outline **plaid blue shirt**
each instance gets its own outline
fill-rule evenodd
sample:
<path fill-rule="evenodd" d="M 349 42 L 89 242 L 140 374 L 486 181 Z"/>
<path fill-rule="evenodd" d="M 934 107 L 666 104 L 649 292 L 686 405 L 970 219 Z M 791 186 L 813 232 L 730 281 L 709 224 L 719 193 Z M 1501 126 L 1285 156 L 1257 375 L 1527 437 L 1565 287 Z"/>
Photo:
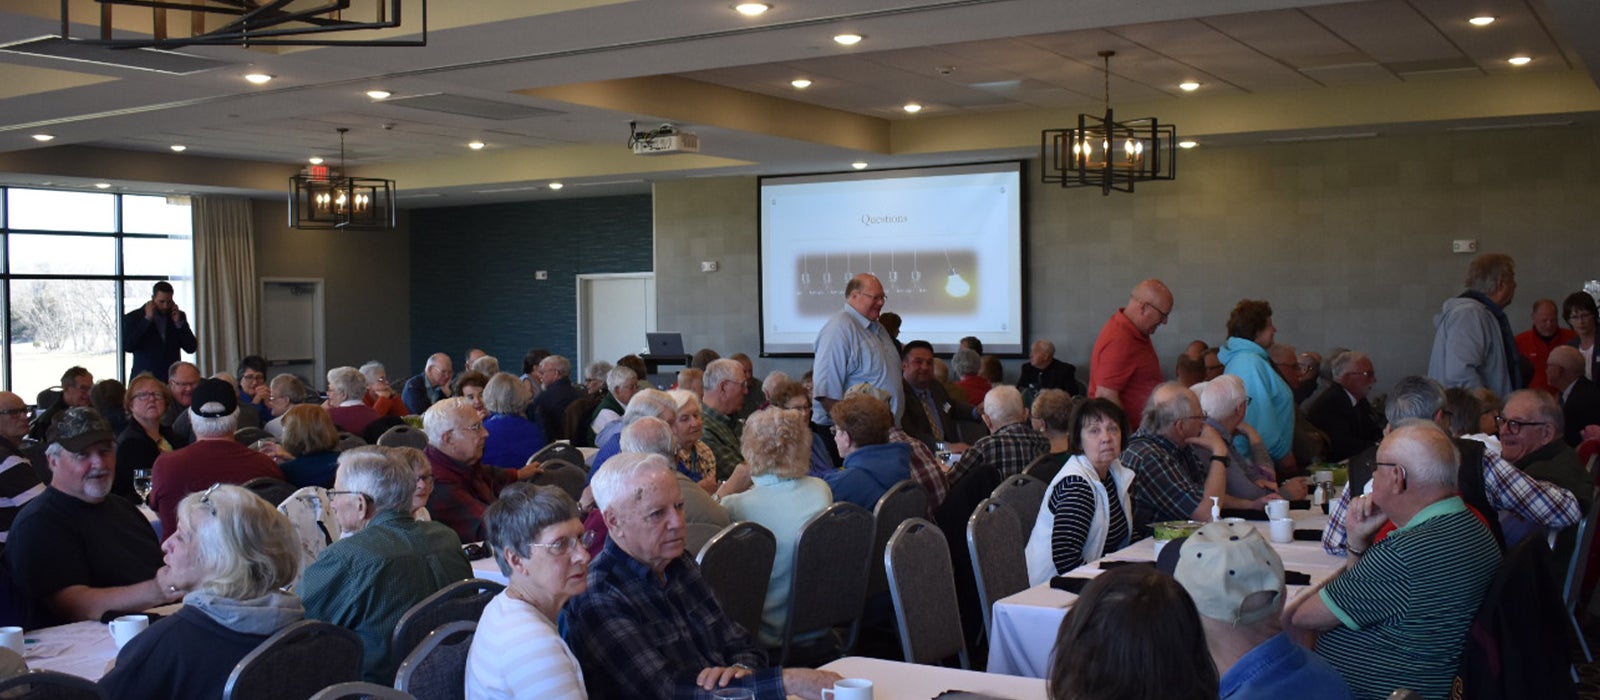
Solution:
<path fill-rule="evenodd" d="M 754 688 L 757 700 L 786 700 L 781 669 L 768 667 L 766 658 L 751 635 L 726 615 L 691 557 L 685 554 L 667 566 L 664 581 L 610 540 L 590 568 L 587 592 L 572 599 L 561 614 L 563 638 L 579 661 L 591 700 L 684 700 L 708 698 L 712 695 L 695 684 L 696 675 L 705 668 L 730 666 L 740 662 L 759 670 L 729 685 Z"/>
<path fill-rule="evenodd" d="M 1134 523 L 1137 532 L 1143 532 L 1149 523 L 1173 520 L 1188 520 L 1203 498 L 1208 464 L 1201 462 L 1188 446 L 1179 446 L 1160 434 L 1139 430 L 1130 437 L 1120 459 L 1122 464 L 1135 472 L 1136 476 L 1131 488 L 1135 516 Z"/>

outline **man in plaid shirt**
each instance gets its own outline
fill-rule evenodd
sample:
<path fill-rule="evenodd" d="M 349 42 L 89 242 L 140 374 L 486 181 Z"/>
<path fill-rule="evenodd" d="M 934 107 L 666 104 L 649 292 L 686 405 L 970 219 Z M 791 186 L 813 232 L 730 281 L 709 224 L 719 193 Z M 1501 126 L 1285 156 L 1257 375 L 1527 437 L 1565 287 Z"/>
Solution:
<path fill-rule="evenodd" d="M 626 453 L 613 457 L 592 481 L 593 494 L 610 530 L 607 545 L 589 568 L 588 591 L 570 601 L 562 616 L 563 637 L 579 661 L 591 700 L 681 700 L 710 698 L 712 689 L 734 686 L 754 689 L 756 700 L 783 700 L 791 694 L 814 700 L 841 676 L 822 670 L 770 667 L 752 635 L 726 615 L 693 558 L 685 553 L 684 501 L 672 468 L 663 456 Z"/>
<path fill-rule="evenodd" d="M 952 468 L 949 480 L 952 484 L 978 464 L 987 464 L 996 469 L 1002 479 L 1018 474 L 1029 466 L 1035 458 L 1050 452 L 1049 440 L 1031 426 L 1019 391 L 1012 386 L 996 386 L 985 395 L 983 403 L 983 420 L 992 433 L 976 441 Z"/>
<path fill-rule="evenodd" d="M 1464 500 L 1480 512 L 1497 539 L 1504 540 L 1499 527 L 1499 511 L 1509 512 L 1532 524 L 1554 531 L 1576 524 L 1582 515 L 1578 501 L 1568 489 L 1531 477 L 1504 460 L 1499 451 L 1472 444 L 1465 439 L 1453 435 L 1464 464 L 1457 480 Z M 1438 382 L 1428 377 L 1410 376 L 1397 382 L 1384 406 L 1390 429 L 1407 420 L 1431 420 L 1450 433 L 1449 422 L 1446 417 L 1444 392 Z M 1354 468 L 1363 457 L 1351 458 L 1352 478 L 1338 501 L 1329 510 L 1329 522 L 1323 534 L 1324 551 L 1335 556 L 1345 556 L 1347 543 L 1346 519 L 1351 503 L 1352 491 L 1364 489 L 1367 479 Z M 1467 462 L 1479 454 L 1474 465 Z M 1365 474 L 1370 475 L 1370 464 Z"/>

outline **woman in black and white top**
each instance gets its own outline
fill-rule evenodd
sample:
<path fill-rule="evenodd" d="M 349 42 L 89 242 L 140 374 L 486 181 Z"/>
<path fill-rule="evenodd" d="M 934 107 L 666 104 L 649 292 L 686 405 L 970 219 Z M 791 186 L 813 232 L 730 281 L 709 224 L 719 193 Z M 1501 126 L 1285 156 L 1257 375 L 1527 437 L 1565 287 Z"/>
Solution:
<path fill-rule="evenodd" d="M 1079 405 L 1073 414 L 1071 456 L 1050 483 L 1025 551 L 1031 585 L 1036 585 L 1127 546 L 1133 540 L 1129 488 L 1135 474 L 1118 462 L 1127 428 L 1126 417 L 1120 407 L 1106 399 L 1093 399 Z"/>

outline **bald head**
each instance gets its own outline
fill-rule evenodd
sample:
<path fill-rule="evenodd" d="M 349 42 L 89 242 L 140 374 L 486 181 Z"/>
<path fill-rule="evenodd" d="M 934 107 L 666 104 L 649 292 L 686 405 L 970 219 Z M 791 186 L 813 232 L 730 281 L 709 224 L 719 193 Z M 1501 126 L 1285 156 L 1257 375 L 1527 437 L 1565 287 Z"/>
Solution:
<path fill-rule="evenodd" d="M 19 443 L 25 437 L 29 430 L 29 416 L 26 410 L 28 404 L 18 395 L 8 391 L 0 391 L 0 436 L 14 443 Z"/>
<path fill-rule="evenodd" d="M 1132 291 L 1128 305 L 1122 311 L 1144 335 L 1151 335 L 1161 325 L 1166 324 L 1173 310 L 1174 302 L 1173 295 L 1164 283 L 1156 279 L 1148 279 L 1139 283 Z"/>
<path fill-rule="evenodd" d="M 879 317 L 887 298 L 880 280 L 876 276 L 866 273 L 862 273 L 855 276 L 847 283 L 846 292 L 848 305 L 870 321 L 876 321 Z"/>
<path fill-rule="evenodd" d="M 1583 376 L 1584 366 L 1584 358 L 1582 354 L 1577 348 L 1565 344 L 1552 349 L 1547 359 L 1547 377 L 1550 385 L 1560 392 L 1565 390 Z"/>

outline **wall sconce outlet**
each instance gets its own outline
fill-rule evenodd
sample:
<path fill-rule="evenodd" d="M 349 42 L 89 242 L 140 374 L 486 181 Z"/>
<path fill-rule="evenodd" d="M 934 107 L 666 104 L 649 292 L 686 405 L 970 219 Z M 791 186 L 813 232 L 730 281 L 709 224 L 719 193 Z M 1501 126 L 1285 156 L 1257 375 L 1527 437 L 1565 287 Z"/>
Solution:
<path fill-rule="evenodd" d="M 1457 239 L 1452 241 L 1452 253 L 1476 253 L 1478 248 L 1478 243 L 1476 239 Z"/>
<path fill-rule="evenodd" d="M 548 280 L 548 271 L 544 270 L 537 270 L 535 273 L 535 279 L 541 281 Z"/>
<path fill-rule="evenodd" d="M 706 261 L 701 261 L 700 268 L 702 272 L 716 272 L 719 268 L 719 263 L 716 261 Z"/>

